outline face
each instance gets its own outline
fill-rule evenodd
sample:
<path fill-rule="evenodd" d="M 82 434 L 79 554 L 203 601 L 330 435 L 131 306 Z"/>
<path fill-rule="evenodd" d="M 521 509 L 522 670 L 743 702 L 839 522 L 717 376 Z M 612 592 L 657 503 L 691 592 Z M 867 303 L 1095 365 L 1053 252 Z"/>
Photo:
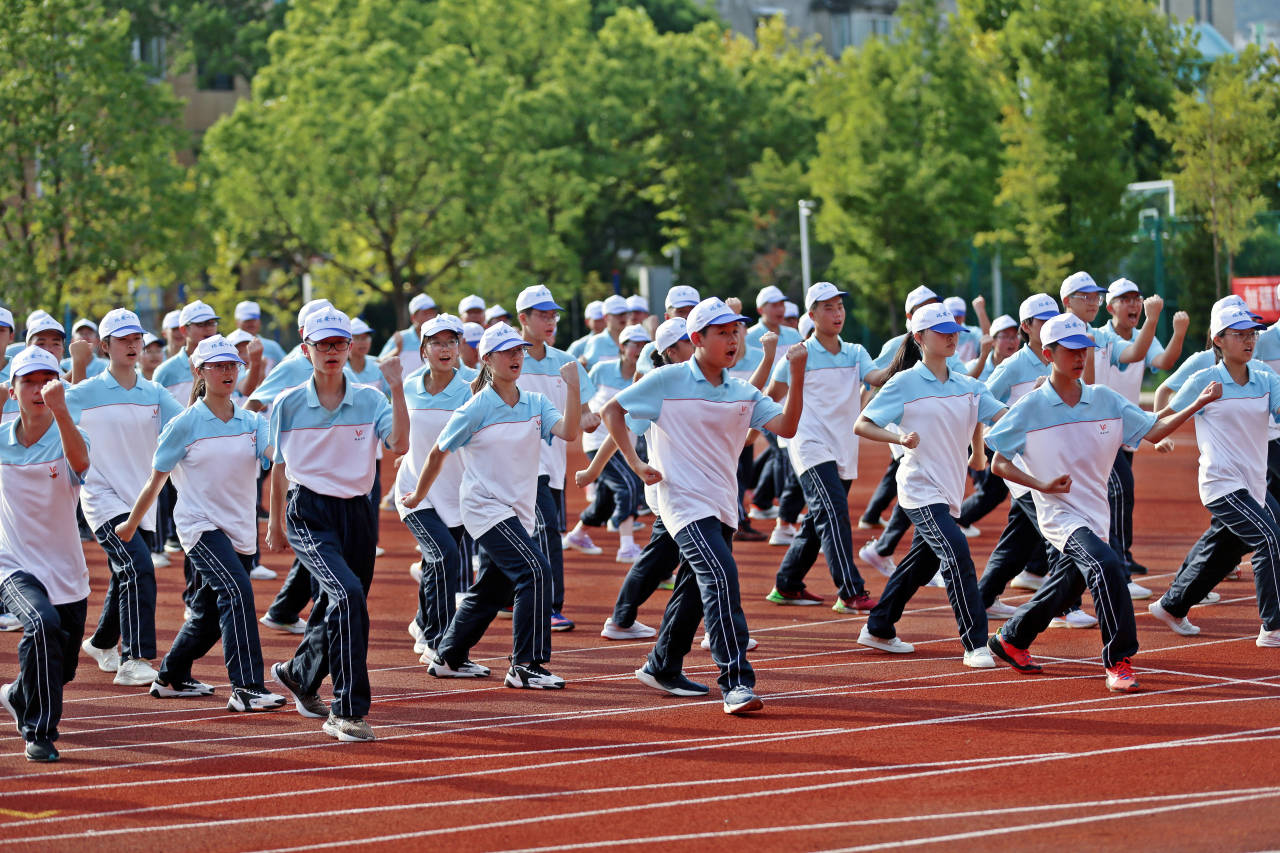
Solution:
<path fill-rule="evenodd" d="M 791 328 L 798 328 L 799 321 L 799 317 L 784 317 L 781 322 L 782 325 Z"/>
<path fill-rule="evenodd" d="M 140 357 L 140 362 L 144 369 L 151 370 L 158 366 L 163 360 L 163 347 L 161 343 L 157 342 L 145 347 Z"/>
<path fill-rule="evenodd" d="M 369 352 L 371 348 L 372 338 L 371 334 L 360 334 L 353 336 L 351 344 L 351 354 L 359 356 L 366 356 Z"/>
<path fill-rule="evenodd" d="M 37 334 L 28 340 L 28 344 L 41 348 L 52 354 L 56 359 L 61 360 L 63 356 L 64 348 L 64 339 L 62 335 L 54 331 L 44 331 Z"/>
<path fill-rule="evenodd" d="M 1020 343 L 1019 337 L 1015 329 L 1010 328 L 1000 331 L 994 338 L 996 352 L 1000 355 L 1001 359 L 1007 358 L 1012 355 L 1019 349 Z"/>
<path fill-rule="evenodd" d="M 1033 318 L 1022 322 L 1021 326 L 1028 336 L 1033 350 L 1039 350 L 1040 332 L 1046 320 L 1037 318 Z"/>
<path fill-rule="evenodd" d="M 138 333 L 134 333 L 117 337 L 113 336 L 106 339 L 106 354 L 113 365 L 122 365 L 130 368 L 136 365 L 139 356 L 142 350 L 142 335 Z"/>
<path fill-rule="evenodd" d="M 471 322 L 483 325 L 484 323 L 484 309 L 475 308 L 464 312 L 462 318 L 463 322 Z"/>
<path fill-rule="evenodd" d="M 666 316 L 668 319 L 677 318 L 687 318 L 694 306 L 682 306 L 670 308 L 666 311 Z"/>
<path fill-rule="evenodd" d="M 1065 304 L 1067 310 L 1074 314 L 1088 325 L 1092 325 L 1101 307 L 1101 293 L 1081 293 L 1077 292 L 1067 297 Z"/>
<path fill-rule="evenodd" d="M 438 314 L 438 309 L 434 308 L 422 309 L 411 314 L 411 321 L 415 328 L 420 328 L 423 323 L 434 317 Z"/>
<path fill-rule="evenodd" d="M 605 330 L 607 323 L 604 317 L 588 319 L 587 324 L 588 327 L 592 332 L 597 334 Z"/>
<path fill-rule="evenodd" d="M 1252 359 L 1258 333 L 1254 330 L 1240 330 L 1228 329 L 1213 338 L 1213 342 L 1218 348 L 1224 360 L 1233 363 L 1242 363 Z"/>
<path fill-rule="evenodd" d="M 239 321 L 238 328 L 256 336 L 260 334 L 261 326 L 261 320 L 257 316 Z"/>
<path fill-rule="evenodd" d="M 541 343 L 549 343 L 554 341 L 560 312 L 552 310 L 529 309 L 519 314 L 519 321 L 523 330 L 531 340 Z"/>
<path fill-rule="evenodd" d="M 338 336 L 321 339 L 317 341 L 304 341 L 304 348 L 316 372 L 328 376 L 340 375 L 349 358 L 351 341 L 347 338 Z"/>
<path fill-rule="evenodd" d="M 648 317 L 648 311 L 632 311 L 628 313 L 628 325 L 636 325 L 641 323 L 644 319 Z"/>
<path fill-rule="evenodd" d="M 509 315 L 504 315 L 497 316 L 490 320 L 485 323 L 486 328 L 490 327 L 500 322 L 505 322 L 509 319 Z"/>
<path fill-rule="evenodd" d="M 1110 301 L 1107 306 L 1109 312 L 1112 316 L 1116 329 L 1122 331 L 1128 331 L 1136 328 L 1142 309 L 1142 298 L 1141 294 L 1135 292 L 1122 295 Z"/>
<path fill-rule="evenodd" d="M 688 361 L 693 355 L 695 351 L 695 347 L 691 341 L 687 339 L 682 339 L 671 346 L 662 353 L 669 363 L 682 363 Z"/>
<path fill-rule="evenodd" d="M 952 356 L 955 352 L 958 337 L 958 333 L 939 333 L 930 329 L 922 332 L 915 333 L 914 337 L 924 353 L 931 356 L 945 358 Z"/>
<path fill-rule="evenodd" d="M 1077 380 L 1081 378 L 1085 368 L 1086 360 L 1091 352 L 1091 348 L 1073 349 L 1059 345 L 1052 348 L 1045 348 L 1042 352 L 1052 365 L 1055 374 L 1062 375 L 1072 380 Z"/>
<path fill-rule="evenodd" d="M 781 301 L 767 303 L 758 307 L 758 312 L 761 318 L 766 324 L 773 325 L 780 324 L 784 318 L 785 310 L 785 304 Z"/>
<path fill-rule="evenodd" d="M 229 398 L 234 391 L 240 365 L 233 361 L 220 361 L 202 365 L 199 369 L 200 375 L 204 378 L 206 385 L 206 396 L 218 398 Z"/>
<path fill-rule="evenodd" d="M 205 321 L 197 323 L 190 323 L 183 327 L 186 344 L 193 346 L 201 341 L 214 335 L 218 332 L 216 319 L 210 319 Z"/>
<path fill-rule="evenodd" d="M 454 332 L 448 330 L 439 332 L 424 340 L 422 344 L 422 355 L 432 370 L 439 371 L 451 370 L 457 365 L 459 357 L 459 336 Z"/>
<path fill-rule="evenodd" d="M 12 342 L 14 333 L 13 329 L 6 326 L 0 325 L 0 353 Z"/>
<path fill-rule="evenodd" d="M 635 363 L 638 359 L 640 353 L 645 345 L 643 342 L 629 341 L 620 347 L 621 358 L 628 363 Z"/>
<path fill-rule="evenodd" d="M 36 371 L 16 378 L 9 392 L 11 398 L 16 399 L 21 411 L 28 414 L 42 411 L 46 408 L 40 391 L 48 382 L 58 378 L 58 374 L 52 371 Z"/>
<path fill-rule="evenodd" d="M 815 302 L 809 312 L 810 317 L 814 323 L 815 330 L 819 333 L 827 336 L 839 334 L 843 327 L 845 320 L 845 309 L 841 297 L 836 296 L 825 300 Z"/>
<path fill-rule="evenodd" d="M 164 334 L 166 341 L 169 345 L 174 347 L 182 345 L 185 341 L 185 336 L 181 327 L 176 327 L 164 330 Z"/>
<path fill-rule="evenodd" d="M 525 355 L 526 347 L 518 346 L 499 352 L 492 352 L 485 356 L 484 359 L 494 377 L 509 382 L 515 382 L 521 372 Z"/>
<path fill-rule="evenodd" d="M 713 369 L 726 369 L 734 364 L 742 343 L 741 324 L 735 322 L 706 326 L 699 332 L 693 332 L 690 336 L 693 343 L 696 348 L 699 359 L 704 365 Z"/>
<path fill-rule="evenodd" d="M 96 348 L 99 342 L 99 337 L 96 331 L 87 326 L 82 326 L 74 331 L 75 338 L 88 341 Z"/>
<path fill-rule="evenodd" d="M 624 313 L 622 314 L 614 314 L 606 315 L 605 321 L 607 329 L 614 335 L 618 334 L 627 324 L 628 314 Z"/>

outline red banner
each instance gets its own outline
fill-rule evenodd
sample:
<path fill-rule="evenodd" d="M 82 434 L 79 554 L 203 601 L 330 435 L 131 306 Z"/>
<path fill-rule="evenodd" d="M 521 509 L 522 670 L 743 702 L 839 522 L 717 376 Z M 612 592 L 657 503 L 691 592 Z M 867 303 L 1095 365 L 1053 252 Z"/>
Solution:
<path fill-rule="evenodd" d="M 1277 293 L 1277 288 L 1280 284 L 1280 276 L 1262 276 L 1260 277 L 1238 277 L 1232 279 L 1232 292 L 1242 297 L 1251 311 L 1261 316 L 1264 322 L 1272 323 L 1280 319 L 1280 297 Z"/>

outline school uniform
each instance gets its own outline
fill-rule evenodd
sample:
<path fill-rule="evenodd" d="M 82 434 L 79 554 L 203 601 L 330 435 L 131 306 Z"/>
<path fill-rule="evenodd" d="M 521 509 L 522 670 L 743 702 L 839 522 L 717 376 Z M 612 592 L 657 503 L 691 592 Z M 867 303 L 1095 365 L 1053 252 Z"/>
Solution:
<path fill-rule="evenodd" d="M 770 449 L 757 464 L 756 487 L 752 503 L 762 510 L 770 508 L 774 496 L 778 498 L 778 518 L 788 524 L 794 524 L 805 507 L 804 496 L 796 472 L 786 451 L 787 442 L 766 431 L 762 434 Z M 746 330 L 747 355 L 737 365 L 744 371 L 738 377 L 747 381 L 764 356 L 759 341 L 769 330 L 761 320 Z M 792 345 L 804 341 L 797 330 L 787 326 L 779 326 L 777 332 L 778 340 L 770 370 L 774 370 L 785 358 L 786 352 Z"/>
<path fill-rule="evenodd" d="M 760 429 L 784 410 L 752 386 L 722 372 L 720 385 L 711 385 L 694 358 L 685 363 L 658 368 L 618 394 L 615 399 L 632 418 L 652 422 L 646 434 L 652 462 L 664 476 L 654 488 L 655 507 L 677 544 L 689 570 L 680 570 L 646 669 L 659 678 L 680 676 L 683 659 L 690 649 L 699 622 L 704 616 L 713 659 L 719 668 L 718 684 L 726 695 L 736 687 L 754 687 L 755 675 L 745 656 L 749 637 L 741 606 L 737 571 L 730 544 L 738 523 L 736 460 L 749 428 Z"/>
<path fill-rule="evenodd" d="M 161 363 L 155 370 L 153 374 L 153 381 L 165 388 L 183 408 L 187 406 L 194 380 L 188 354 L 185 347 Z"/>
<path fill-rule="evenodd" d="M 596 333 L 589 332 L 589 333 L 573 341 L 566 349 L 567 353 L 576 359 L 582 356 L 586 346 L 589 341 Z"/>
<path fill-rule="evenodd" d="M 192 664 L 207 653 L 220 637 L 230 683 L 239 687 L 263 684 L 263 661 L 250 576 L 258 539 L 255 493 L 257 474 L 269 462 L 268 420 L 237 406 L 225 423 L 200 399 L 170 422 L 161 435 L 153 459 L 154 470 L 171 474 L 179 492 L 173 515 L 179 539 L 198 576 L 199 586 L 189 605 L 193 615 L 183 623 L 160 667 L 160 677 L 168 685 L 178 685 L 190 679 Z"/>
<path fill-rule="evenodd" d="M 56 740 L 62 712 L 63 687 L 74 678 L 86 616 L 90 579 L 77 530 L 76 511 L 82 479 L 67 461 L 56 423 L 51 423 L 42 437 L 28 448 L 18 442 L 16 421 L 0 427 L 0 603 L 23 623 L 24 634 L 17 647 L 20 672 L 7 697 L 18 718 L 18 727 L 25 741 Z M 90 439 L 80 431 L 87 445 Z"/>
<path fill-rule="evenodd" d="M 273 339 L 267 338 L 263 336 L 257 336 L 262 345 L 262 356 L 265 372 L 269 373 L 272 369 L 286 358 L 286 353 L 280 344 Z"/>
<path fill-rule="evenodd" d="M 363 368 L 357 372 L 349 361 L 344 368 L 344 373 L 350 381 L 373 387 L 386 395 L 388 390 L 378 362 L 371 357 L 366 356 Z M 374 508 L 374 534 L 376 543 L 380 534 L 380 510 L 383 493 L 381 477 L 381 461 L 384 455 L 382 447 L 380 443 L 377 449 L 374 481 L 369 494 L 369 498 Z"/>
<path fill-rule="evenodd" d="M 85 379 L 93 378 L 103 373 L 109 366 L 109 360 L 95 355 L 86 366 Z M 66 374 L 70 374 L 73 365 L 71 357 L 66 357 L 60 363 L 61 370 Z"/>
<path fill-rule="evenodd" d="M 1103 662 L 1108 669 L 1136 653 L 1138 648 L 1132 603 L 1120 557 L 1105 541 L 1111 523 L 1107 484 L 1116 451 L 1124 444 L 1137 445 L 1156 422 L 1155 414 L 1146 412 L 1107 386 L 1081 384 L 1081 398 L 1075 406 L 1067 406 L 1049 381 L 1022 397 L 986 436 L 988 446 L 1011 460 L 1021 455 L 1024 470 L 1046 481 L 1068 473 L 1072 476 L 1071 490 L 1060 495 L 1032 491 L 1040 531 L 1056 552 L 1047 580 L 1031 599 L 1022 605 L 1001 630 L 1001 636 L 1014 647 L 1024 650 L 1084 589 L 1086 582 L 1093 596 L 1103 638 Z"/>
<path fill-rule="evenodd" d="M 1265 364 L 1272 370 L 1280 374 L 1280 323 L 1276 323 L 1261 332 L 1256 339 L 1253 358 Z M 1280 502 L 1280 423 L 1273 416 L 1268 431 L 1267 488 L 1269 493 Z"/>
<path fill-rule="evenodd" d="M 152 456 L 162 429 L 184 409 L 160 384 L 138 376 L 132 388 L 124 389 L 109 371 L 71 387 L 65 394 L 69 407 L 80 410 L 79 425 L 93 440 L 92 464 L 79 495 L 86 522 L 108 557 L 111 575 L 99 622 L 90 642 L 99 649 L 113 649 L 120 641 L 122 659 L 153 660 L 156 654 L 155 616 L 156 583 L 150 545 L 142 532 L 156 529 L 156 512 L 154 507 L 144 516 L 135 535 L 126 543 L 116 533 L 114 528 L 128 518 L 134 501 L 150 476 Z"/>
<path fill-rule="evenodd" d="M 502 607 L 513 607 L 513 663 L 543 664 L 551 658 L 552 571 L 545 554 L 531 538 L 537 526 L 541 457 L 525 451 L 538 442 L 550 447 L 555 426 L 563 417 L 560 410 L 546 395 L 522 389 L 516 405 L 509 405 L 488 385 L 453 413 L 435 442 L 442 451 L 458 451 L 463 471 L 459 493 L 459 508 L 465 529 L 491 557 L 463 598 L 436 649 L 438 657 L 454 670 L 460 667 Z"/>
<path fill-rule="evenodd" d="M 301 643 L 287 667 L 306 695 L 315 693 L 326 674 L 333 673 L 333 714 L 343 717 L 364 717 L 370 706 L 370 690 L 366 663 L 369 625 L 366 598 L 374 567 L 373 509 L 367 497 L 373 482 L 377 442 L 386 440 L 392 429 L 392 406 L 381 392 L 346 379 L 344 395 L 334 412 L 321 406 L 313 379 L 278 396 L 271 410 L 270 443 L 275 449 L 274 463 L 284 463 L 290 484 L 285 519 L 286 535 L 300 563 L 310 574 L 314 602 Z"/>
<path fill-rule="evenodd" d="M 619 344 L 607 329 L 598 333 L 590 335 L 579 357 L 585 360 L 587 370 L 591 369 L 600 361 L 618 358 L 619 350 Z"/>
<path fill-rule="evenodd" d="M 1267 491 L 1264 441 L 1274 416 L 1280 412 L 1280 376 L 1250 361 L 1248 382 L 1240 386 L 1222 363 L 1195 373 L 1177 392 L 1169 405 L 1179 410 L 1191 404 L 1205 387 L 1215 381 L 1222 383 L 1223 395 L 1193 415 L 1199 452 L 1198 489 L 1200 498 L 1217 525 L 1205 534 L 1213 537 L 1211 544 L 1220 558 L 1208 566 L 1202 561 L 1186 561 L 1159 603 L 1170 614 L 1181 619 L 1215 587 L 1245 554 L 1251 552 L 1257 602 L 1265 631 L 1280 629 L 1280 583 L 1278 579 L 1280 552 L 1280 504 Z"/>
<path fill-rule="evenodd" d="M 421 354 L 421 341 L 417 327 L 411 326 L 399 332 L 402 339 L 402 348 L 399 354 L 402 370 L 402 377 L 406 378 L 424 364 Z M 393 334 L 385 343 L 379 355 L 379 361 L 393 354 L 395 349 L 395 337 Z"/>
<path fill-rule="evenodd" d="M 643 494 L 643 483 L 627 464 L 620 451 L 609 458 L 598 479 L 600 485 L 591 504 L 581 514 L 580 519 L 584 525 L 599 527 L 609 520 L 616 526 L 634 516 Z M 598 362 L 588 373 L 596 391 L 586 402 L 590 411 L 599 413 L 618 392 L 632 383 L 622 375 L 620 359 Z M 583 448 L 589 459 L 593 459 L 608 437 L 607 430 L 602 427 L 582 435 Z"/>
<path fill-rule="evenodd" d="M 393 490 L 398 513 L 417 541 L 422 555 L 416 622 L 428 647 L 437 650 L 454 612 L 456 595 L 468 586 L 469 566 L 463 563 L 464 530 L 459 502 L 464 463 L 456 453 L 446 456 L 439 473 L 423 501 L 414 510 L 403 506 L 403 496 L 415 490 L 419 475 L 430 451 L 448 421 L 472 396 L 469 385 L 456 371 L 448 385 L 437 394 L 429 393 L 430 367 L 425 365 L 409 376 L 403 388 L 410 419 L 410 442 L 408 451 L 401 460 Z"/>
<path fill-rule="evenodd" d="M 861 410 L 861 388 L 866 374 L 874 368 L 869 353 L 859 345 L 841 341 L 838 352 L 832 353 L 814 336 L 804 343 L 808 355 L 805 367 L 804 407 L 795 436 L 788 441 L 786 451 L 797 476 L 810 512 L 783 557 L 774 582 L 778 592 L 800 592 L 804 587 L 804 579 L 821 549 L 841 600 L 850 601 L 865 595 L 865 584 L 855 564 L 847 499 L 852 480 L 857 477 L 859 440 L 852 430 Z M 790 363 L 780 360 L 773 370 L 772 380 L 789 386 Z"/>

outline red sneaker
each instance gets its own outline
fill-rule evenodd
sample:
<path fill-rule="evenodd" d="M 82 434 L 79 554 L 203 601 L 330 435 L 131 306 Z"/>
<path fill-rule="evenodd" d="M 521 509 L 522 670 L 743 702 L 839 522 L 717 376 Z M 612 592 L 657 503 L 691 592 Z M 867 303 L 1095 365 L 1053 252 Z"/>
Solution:
<path fill-rule="evenodd" d="M 1111 692 L 1125 693 L 1135 692 L 1139 690 L 1139 684 L 1133 672 L 1130 659 L 1124 658 L 1114 666 L 1106 669 L 1106 685 Z"/>
<path fill-rule="evenodd" d="M 775 587 L 765 598 L 772 603 L 784 605 L 806 605 L 810 606 L 820 604 L 824 601 L 823 597 L 817 595 L 805 589 L 793 592 L 779 590 Z"/>
<path fill-rule="evenodd" d="M 988 639 L 987 647 L 992 653 L 1019 672 L 1025 674 L 1039 674 L 1043 672 L 1043 667 L 1031 656 L 1027 650 L 1020 649 L 1007 642 L 999 632 Z"/>
<path fill-rule="evenodd" d="M 850 599 L 838 599 L 831 609 L 837 613 L 854 614 L 872 610 L 877 604 L 879 600 L 864 592 Z"/>

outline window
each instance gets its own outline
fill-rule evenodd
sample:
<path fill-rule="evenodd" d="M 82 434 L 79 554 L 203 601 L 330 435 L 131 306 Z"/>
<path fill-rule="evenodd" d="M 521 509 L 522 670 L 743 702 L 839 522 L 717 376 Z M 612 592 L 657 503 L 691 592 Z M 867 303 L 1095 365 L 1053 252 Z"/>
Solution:
<path fill-rule="evenodd" d="M 145 38 L 134 38 L 132 46 L 133 59 L 147 67 L 148 76 L 152 79 L 158 79 L 163 77 L 165 72 L 165 48 L 164 39 L 160 37 L 149 37 Z"/>
<path fill-rule="evenodd" d="M 892 35 L 895 28 L 895 18 L 891 15 L 866 12 L 847 12 L 832 15 L 833 54 L 839 56 L 846 48 L 860 46 L 872 37 L 887 37 Z"/>

